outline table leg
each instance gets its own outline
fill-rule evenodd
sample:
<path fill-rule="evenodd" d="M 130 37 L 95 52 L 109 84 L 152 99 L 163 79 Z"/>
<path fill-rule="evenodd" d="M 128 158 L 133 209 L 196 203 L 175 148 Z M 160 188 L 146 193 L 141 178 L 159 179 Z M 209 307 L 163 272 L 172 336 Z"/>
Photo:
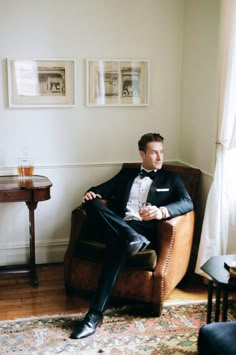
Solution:
<path fill-rule="evenodd" d="M 218 322 L 219 321 L 220 307 L 220 302 L 221 292 L 221 288 L 219 284 L 217 284 L 216 287 L 216 304 L 215 308 L 216 306 L 215 313 L 215 322 Z"/>
<path fill-rule="evenodd" d="M 207 323 L 211 323 L 212 307 L 212 303 L 213 287 L 213 283 L 214 282 L 210 281 L 208 283 L 208 295 L 207 312 Z"/>
<path fill-rule="evenodd" d="M 222 320 L 223 322 L 227 321 L 227 317 L 228 303 L 228 288 L 229 287 L 225 286 L 223 288 L 223 303 L 222 316 Z"/>
<path fill-rule="evenodd" d="M 37 202 L 35 202 L 27 201 L 26 203 L 29 210 L 29 225 L 30 245 L 30 267 L 32 280 L 32 284 L 34 287 L 38 286 L 38 280 L 36 268 L 35 255 L 35 227 L 34 212 L 37 207 Z"/>

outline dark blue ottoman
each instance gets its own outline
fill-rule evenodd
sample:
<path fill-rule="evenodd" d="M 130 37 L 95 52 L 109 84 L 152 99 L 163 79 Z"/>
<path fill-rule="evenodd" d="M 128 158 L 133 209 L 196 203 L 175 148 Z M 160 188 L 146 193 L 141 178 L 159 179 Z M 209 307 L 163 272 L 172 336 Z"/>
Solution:
<path fill-rule="evenodd" d="M 207 355 L 211 354 L 218 355 L 236 355 L 236 321 L 232 322 L 220 322 L 212 323 L 205 325 L 200 328 L 198 340 L 198 351 L 199 355 Z"/>

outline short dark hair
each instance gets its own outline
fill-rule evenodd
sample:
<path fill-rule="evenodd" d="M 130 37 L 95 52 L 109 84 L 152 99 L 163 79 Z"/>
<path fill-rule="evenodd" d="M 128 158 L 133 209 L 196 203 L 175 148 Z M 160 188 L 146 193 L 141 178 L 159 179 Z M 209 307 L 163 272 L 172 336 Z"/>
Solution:
<path fill-rule="evenodd" d="M 146 147 L 149 142 L 162 142 L 163 144 L 164 138 L 158 133 L 147 133 L 143 135 L 138 142 L 138 147 L 140 151 L 142 151 L 146 152 Z"/>

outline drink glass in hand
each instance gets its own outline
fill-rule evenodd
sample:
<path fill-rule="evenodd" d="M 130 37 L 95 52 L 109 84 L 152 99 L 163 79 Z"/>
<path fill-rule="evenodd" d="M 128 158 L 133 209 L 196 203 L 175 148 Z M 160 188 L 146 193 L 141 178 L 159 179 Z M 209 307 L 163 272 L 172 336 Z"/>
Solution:
<path fill-rule="evenodd" d="M 151 205 L 151 203 L 147 202 L 143 203 L 140 203 L 139 208 L 139 213 L 142 220 L 143 218 L 143 216 L 148 210 Z"/>

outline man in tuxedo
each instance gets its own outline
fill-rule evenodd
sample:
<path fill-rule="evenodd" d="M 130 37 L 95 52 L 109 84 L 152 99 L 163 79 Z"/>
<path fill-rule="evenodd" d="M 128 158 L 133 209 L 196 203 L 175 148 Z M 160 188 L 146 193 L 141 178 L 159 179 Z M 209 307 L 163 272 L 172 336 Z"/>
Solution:
<path fill-rule="evenodd" d="M 86 193 L 82 200 L 89 220 L 89 224 L 95 227 L 102 239 L 106 244 L 106 254 L 98 285 L 88 312 L 85 317 L 71 335 L 72 340 L 86 337 L 95 333 L 97 327 L 102 324 L 103 313 L 107 306 L 114 285 L 121 269 L 129 255 L 133 255 L 147 248 L 152 240 L 158 221 L 186 213 L 193 209 L 192 201 L 181 179 L 178 175 L 162 169 L 164 154 L 164 138 L 158 133 L 146 133 L 139 139 L 138 146 L 142 162 L 140 169 L 123 169 L 111 179 L 95 187 L 91 187 Z M 109 199 L 112 204 L 108 208 L 100 199 Z"/>

